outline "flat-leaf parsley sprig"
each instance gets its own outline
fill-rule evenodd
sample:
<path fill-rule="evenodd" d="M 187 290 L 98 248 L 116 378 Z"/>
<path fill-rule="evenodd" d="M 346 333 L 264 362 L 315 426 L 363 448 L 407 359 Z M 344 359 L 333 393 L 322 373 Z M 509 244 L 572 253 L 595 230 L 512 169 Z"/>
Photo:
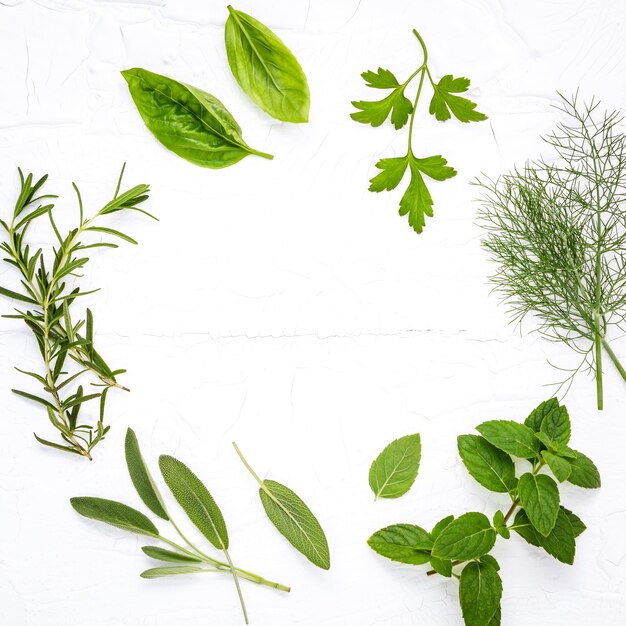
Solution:
<path fill-rule="evenodd" d="M 148 198 L 149 186 L 143 183 L 121 193 L 123 167 L 112 199 L 91 217 L 85 217 L 82 198 L 77 186 L 73 184 L 78 200 L 79 218 L 76 226 L 63 237 L 53 217 L 53 195 L 37 195 L 47 180 L 47 174 L 35 182 L 31 173 L 26 176 L 19 170 L 21 189 L 9 222 L 0 219 L 0 227 L 6 232 L 6 240 L 0 243 L 6 262 L 19 272 L 21 288 L 19 292 L 0 287 L 0 294 L 24 305 L 6 318 L 22 319 L 34 335 L 43 361 L 42 373 L 18 370 L 35 380 L 42 386 L 45 397 L 27 391 L 13 390 L 16 394 L 43 405 L 52 425 L 60 434 L 61 442 L 54 442 L 34 435 L 41 444 L 91 459 L 91 451 L 105 436 L 110 428 L 103 423 L 107 392 L 114 387 L 129 391 L 117 381 L 117 376 L 126 370 L 112 370 L 94 348 L 94 324 L 92 312 L 87 308 L 85 316 L 77 321 L 74 312 L 77 298 L 98 290 L 82 291 L 75 283 L 89 260 L 88 251 L 97 248 L 117 248 L 116 238 L 136 245 L 136 240 L 121 232 L 100 224 L 103 217 L 122 211 L 138 212 L 153 217 L 138 206 Z M 29 226 L 45 215 L 49 220 L 57 242 L 48 256 L 42 248 L 33 248 L 25 241 Z M 79 419 L 83 404 L 93 400 L 99 401 L 99 417 L 94 425 Z M 77 381 L 89 371 L 97 377 L 99 390 L 88 394 Z M 89 235 L 98 235 L 102 240 L 86 241 Z M 76 366 L 71 373 L 66 366 L 73 361 Z"/>
<path fill-rule="evenodd" d="M 399 212 L 401 216 L 408 215 L 409 223 L 417 233 L 421 233 L 425 225 L 425 216 L 433 217 L 433 200 L 423 177 L 439 181 L 454 177 L 457 173 L 441 155 L 418 157 L 413 151 L 413 136 L 415 116 L 424 85 L 427 79 L 433 91 L 428 112 L 439 121 L 446 121 L 453 117 L 464 123 L 482 121 L 488 118 L 477 110 L 475 103 L 460 95 L 469 89 L 470 80 L 463 77 L 456 78 L 448 73 L 436 83 L 428 65 L 428 52 L 424 41 L 417 31 L 412 30 L 423 51 L 423 63 L 413 72 L 405 82 L 400 83 L 391 71 L 381 68 L 376 71 L 367 71 L 362 74 L 367 86 L 376 89 L 391 90 L 390 94 L 379 101 L 355 101 L 351 103 L 359 110 L 351 114 L 353 120 L 376 127 L 382 125 L 388 117 L 397 130 L 409 123 L 407 154 L 401 157 L 379 159 L 376 167 L 382 171 L 371 179 L 370 191 L 377 192 L 394 189 L 399 185 L 408 169 L 411 177 L 409 185 L 401 199 Z M 419 84 L 413 102 L 404 94 L 407 88 L 416 78 Z"/>

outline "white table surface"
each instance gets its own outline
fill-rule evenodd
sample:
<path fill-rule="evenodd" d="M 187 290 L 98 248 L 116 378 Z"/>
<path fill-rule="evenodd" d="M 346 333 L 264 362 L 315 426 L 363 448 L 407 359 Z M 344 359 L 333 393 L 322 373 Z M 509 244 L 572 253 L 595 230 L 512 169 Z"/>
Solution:
<path fill-rule="evenodd" d="M 485 280 L 491 267 L 480 247 L 471 179 L 482 171 L 493 176 L 543 150 L 539 136 L 554 125 L 556 91 L 599 97 L 608 108 L 625 108 L 626 6 L 623 0 L 440 0 L 436 2 L 353 0 L 241 1 L 235 5 L 272 27 L 297 55 L 308 76 L 312 95 L 311 123 L 297 126 L 275 122 L 248 101 L 230 75 L 222 40 L 227 3 L 214 0 L 40 1 L 1 0 L 0 11 L 0 212 L 6 216 L 16 198 L 18 165 L 38 175 L 50 173 L 48 190 L 61 196 L 56 213 L 69 226 L 76 210 L 70 182 L 78 182 L 90 208 L 107 199 L 122 162 L 127 161 L 127 184 L 152 183 L 149 206 L 161 223 L 122 217 L 119 222 L 141 245 L 95 254 L 83 285 L 104 287 L 86 302 L 95 312 L 98 347 L 113 365 L 127 368 L 131 394 L 111 393 L 108 416 L 113 429 L 90 463 L 40 447 L 31 433 L 50 434 L 44 414 L 9 390 L 29 384 L 13 367 L 39 368 L 33 336 L 17 322 L 0 319 L 0 622 L 9 626 L 229 626 L 243 623 L 231 579 L 202 577 L 147 581 L 137 575 L 152 564 L 140 551 L 142 539 L 79 517 L 67 503 L 72 495 L 95 495 L 140 504 L 126 473 L 122 450 L 125 429 L 132 424 L 153 470 L 161 453 L 178 455 L 205 481 L 224 512 L 231 534 L 231 554 L 239 565 L 293 586 L 290 596 L 248 583 L 243 586 L 253 624 L 260 626 L 460 626 L 457 583 L 381 559 L 364 542 L 373 531 L 395 521 L 431 525 L 446 514 L 477 510 L 491 515 L 507 501 L 472 482 L 457 456 L 456 437 L 488 418 L 521 419 L 548 394 L 560 375 L 546 360 L 569 368 L 575 361 L 567 349 L 513 329 Z M 606 411 L 595 411 L 593 378 L 581 376 L 565 400 L 573 419 L 573 444 L 597 462 L 604 482 L 599 492 L 564 485 L 561 499 L 589 525 L 578 541 L 575 567 L 563 565 L 516 537 L 495 547 L 504 583 L 504 626 L 626 624 L 626 385 L 606 367 Z M 406 134 L 387 125 L 376 130 L 350 121 L 351 100 L 371 97 L 358 74 L 381 65 L 405 76 L 420 63 L 412 27 L 425 37 L 436 73 L 470 76 L 473 95 L 490 121 L 470 126 L 419 116 L 416 143 L 427 154 L 443 153 L 460 172 L 454 180 L 432 185 L 436 215 L 418 237 L 396 213 L 400 192 L 373 194 L 366 190 L 377 159 L 403 151 Z M 139 65 L 201 87 L 222 99 L 243 127 L 247 142 L 276 156 L 273 162 L 251 157 L 221 172 L 197 168 L 165 150 L 144 127 L 118 71 Z M 266 519 L 252 481 L 230 447 L 235 439 L 258 472 L 292 486 L 314 510 L 327 532 L 333 557 L 330 572 L 319 571 L 291 548 Z M 411 431 L 422 434 L 423 458 L 417 483 L 402 500 L 374 502 L 367 483 L 368 466 L 385 443 Z M 0 285 L 15 285 L 13 273 L 3 264 Z M 615 350 L 626 356 L 626 341 L 617 341 Z"/>

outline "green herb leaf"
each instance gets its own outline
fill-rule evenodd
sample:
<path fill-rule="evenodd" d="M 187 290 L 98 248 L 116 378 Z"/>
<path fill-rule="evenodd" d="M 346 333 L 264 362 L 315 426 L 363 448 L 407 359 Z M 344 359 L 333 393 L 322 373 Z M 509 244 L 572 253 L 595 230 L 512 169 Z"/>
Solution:
<path fill-rule="evenodd" d="M 165 520 L 170 520 L 160 494 L 142 457 L 137 438 L 133 430 L 129 428 L 126 435 L 125 442 L 125 455 L 129 473 L 132 481 L 140 497 L 146 506 L 155 514 L 159 517 Z"/>
<path fill-rule="evenodd" d="M 409 223 L 419 234 L 425 225 L 425 216 L 432 217 L 432 197 L 425 183 L 423 174 L 437 181 L 443 181 L 456 175 L 456 171 L 447 165 L 447 161 L 439 155 L 425 158 L 417 158 L 412 155 L 406 155 L 405 157 L 382 159 L 375 166 L 382 171 L 371 179 L 370 191 L 377 192 L 394 189 L 401 181 L 408 166 L 411 174 L 411 181 L 400 202 L 400 216 L 408 215 Z"/>
<path fill-rule="evenodd" d="M 532 545 L 543 548 L 546 552 L 558 560 L 567 564 L 573 564 L 575 552 L 575 539 L 585 528 L 579 518 L 563 507 L 560 507 L 554 526 L 547 536 L 543 536 L 535 530 L 523 508 L 516 515 L 514 524 L 511 528 Z"/>
<path fill-rule="evenodd" d="M 471 476 L 484 487 L 492 491 L 500 493 L 513 492 L 517 485 L 517 480 L 515 476 L 515 468 L 511 457 L 490 443 L 484 437 L 473 435 L 460 435 L 457 440 L 459 454 Z"/>
<path fill-rule="evenodd" d="M 167 566 L 165 567 L 159 567 L 146 570 L 140 574 L 141 577 L 147 579 L 152 579 L 170 576 L 200 573 L 206 571 L 210 571 L 203 568 L 194 566 Z"/>
<path fill-rule="evenodd" d="M 566 514 L 572 526 L 575 539 L 586 530 L 586 526 L 580 518 L 575 514 L 571 511 L 562 506 L 561 505 L 561 510 Z"/>
<path fill-rule="evenodd" d="M 417 476 L 421 457 L 421 442 L 419 433 L 399 438 L 387 445 L 371 465 L 369 473 L 369 484 L 376 498 L 397 498 L 405 494 L 412 486 Z"/>
<path fill-rule="evenodd" d="M 205 486 L 187 466 L 173 457 L 163 454 L 159 459 L 159 465 L 163 478 L 174 496 L 189 518 L 212 545 L 218 549 L 227 550 L 229 543 L 228 534 L 222 513 L 209 492 Z"/>
<path fill-rule="evenodd" d="M 456 78 L 449 74 L 442 77 L 438 83 L 434 86 L 434 94 L 429 107 L 429 113 L 435 116 L 438 121 L 445 121 L 451 118 L 451 114 L 460 121 L 466 123 L 486 120 L 487 116 L 475 110 L 477 105 L 470 100 L 454 94 L 466 92 L 469 88 L 470 80 L 464 77 Z"/>
<path fill-rule="evenodd" d="M 510 527 L 527 542 L 532 545 L 537 547 L 541 547 L 540 536 L 531 523 L 526 513 L 523 509 L 519 509 L 514 519 L 514 524 Z"/>
<path fill-rule="evenodd" d="M 586 456 L 580 452 L 576 451 L 576 456 L 570 459 L 571 472 L 567 480 L 573 484 L 585 488 L 599 488 L 601 485 L 601 480 L 599 472 L 594 463 Z"/>
<path fill-rule="evenodd" d="M 393 89 L 399 86 L 399 82 L 395 76 L 391 71 L 379 67 L 377 71 L 366 71 L 361 74 L 368 87 L 382 89 Z"/>
<path fill-rule="evenodd" d="M 268 517 L 279 531 L 291 544 L 314 564 L 321 568 L 326 570 L 330 568 L 330 558 L 327 540 L 323 530 L 317 519 L 308 507 L 294 492 L 283 485 L 271 480 L 263 480 L 259 492 L 262 503 Z"/>
<path fill-rule="evenodd" d="M 540 432 L 542 423 L 544 419 L 550 412 L 559 407 L 559 402 L 557 398 L 550 398 L 542 403 L 532 411 L 530 415 L 526 419 L 524 423 L 527 426 L 536 433 Z"/>
<path fill-rule="evenodd" d="M 100 498 L 90 497 L 75 497 L 70 499 L 71 506 L 82 516 L 106 523 L 128 531 L 154 537 L 158 537 L 159 533 L 153 522 L 142 513 L 124 504 L 114 501 Z"/>
<path fill-rule="evenodd" d="M 36 300 L 31 297 L 7 289 L 0 286 L 0 295 L 16 300 L 24 302 L 31 304 L 37 304 Z"/>
<path fill-rule="evenodd" d="M 467 564 L 462 571 L 460 580 L 459 595 L 465 626 L 485 626 L 492 620 L 500 605 L 502 594 L 502 582 L 498 570 L 491 562 L 474 561 Z"/>
<path fill-rule="evenodd" d="M 566 406 L 560 406 L 547 413 L 542 421 L 540 430 L 548 436 L 555 444 L 565 445 L 569 442 L 571 434 L 571 428 L 569 415 Z"/>
<path fill-rule="evenodd" d="M 531 429 L 524 425 L 513 421 L 503 420 L 492 420 L 481 424 L 476 428 L 480 433 L 488 442 L 507 453 L 517 457 L 530 459 L 536 457 L 539 452 L 539 442 Z"/>
<path fill-rule="evenodd" d="M 433 543 L 432 554 L 439 558 L 458 560 L 467 560 L 477 558 L 489 552 L 495 543 L 496 533 L 488 519 L 484 514 L 476 512 L 470 512 L 462 515 L 454 520 L 442 530 Z"/>
<path fill-rule="evenodd" d="M 201 562 L 201 559 L 189 555 L 155 546 L 143 546 L 141 549 L 146 555 L 153 559 L 167 562 L 188 563 L 197 563 Z"/>
<path fill-rule="evenodd" d="M 267 27 L 249 15 L 228 6 L 229 14 L 225 27 L 225 39 L 228 62 L 234 77 L 245 93 L 263 110 L 276 119 L 288 122 L 308 122 L 310 103 L 309 89 L 306 77 L 296 58 L 280 39 Z"/>
<path fill-rule="evenodd" d="M 128 84 L 132 98 L 147 127 L 164 146 L 179 156 L 197 165 L 217 169 L 232 165 L 251 154 L 271 159 L 272 156 L 252 149 L 243 140 L 240 127 L 222 103 L 215 97 L 197 88 L 138 67 L 121 72 Z"/>
<path fill-rule="evenodd" d="M 493 525 L 497 533 L 505 539 L 510 539 L 510 533 L 508 528 L 506 524 L 504 513 L 499 509 L 494 515 L 493 520 Z"/>
<path fill-rule="evenodd" d="M 433 541 L 436 540 L 439 535 L 454 519 L 454 515 L 450 515 L 437 522 L 433 528 L 431 534 Z"/>
<path fill-rule="evenodd" d="M 399 129 L 405 126 L 413 109 L 412 103 L 404 94 L 404 86 L 398 86 L 386 97 L 379 101 L 353 101 L 352 105 L 356 108 L 361 110 L 351 113 L 351 118 L 358 122 L 372 125 L 373 127 L 377 127 L 383 124 L 386 119 L 391 115 L 391 121 L 395 128 Z M 364 72 L 363 77 L 370 74 L 370 72 Z"/>
<path fill-rule="evenodd" d="M 443 576 L 448 578 L 452 578 L 452 569 L 453 565 L 451 559 L 441 559 L 437 557 L 430 556 L 430 564 L 434 571 Z"/>
<path fill-rule="evenodd" d="M 429 533 L 420 527 L 409 524 L 396 524 L 382 529 L 378 531 L 368 539 L 368 545 L 380 555 L 394 561 L 414 565 L 428 563 L 431 558 L 430 551 L 433 545 L 433 541 Z"/>
<path fill-rule="evenodd" d="M 533 475 L 527 472 L 520 477 L 518 485 L 518 492 L 521 504 L 534 527 L 540 535 L 547 536 L 554 527 L 559 509 L 560 499 L 558 487 L 552 478 L 544 474 Z"/>
<path fill-rule="evenodd" d="M 543 458 L 559 482 L 563 482 L 567 480 L 571 473 L 572 467 L 569 461 L 556 455 L 549 451 L 545 450 L 541 453 Z"/>

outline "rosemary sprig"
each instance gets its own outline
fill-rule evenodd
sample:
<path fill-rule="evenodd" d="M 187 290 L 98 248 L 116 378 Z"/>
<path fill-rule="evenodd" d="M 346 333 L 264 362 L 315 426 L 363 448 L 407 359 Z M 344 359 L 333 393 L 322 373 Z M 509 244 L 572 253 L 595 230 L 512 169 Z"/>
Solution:
<path fill-rule="evenodd" d="M 13 390 L 16 394 L 43 405 L 53 426 L 59 431 L 62 443 L 53 442 L 34 435 L 41 444 L 60 450 L 81 455 L 91 460 L 91 451 L 107 434 L 109 427 L 103 424 L 107 392 L 114 387 L 128 391 L 116 378 L 123 370 L 110 368 L 94 347 L 94 325 L 92 312 L 87 308 L 84 319 L 72 320 L 72 306 L 78 297 L 93 293 L 98 290 L 84 291 L 74 285 L 74 280 L 89 261 L 86 251 L 97 248 L 118 248 L 112 241 L 82 242 L 85 236 L 96 233 L 111 239 L 118 238 L 136 245 L 135 240 L 120 231 L 99 225 L 102 217 L 121 211 L 137 211 L 157 219 L 137 206 L 148 198 L 149 186 L 142 183 L 120 194 L 124 170 L 123 166 L 112 200 L 91 217 L 85 218 L 82 198 L 77 186 L 73 184 L 78 200 L 79 216 L 78 225 L 63 237 L 54 219 L 52 195 L 37 195 L 47 180 L 47 174 L 35 182 L 31 173 L 26 178 L 18 167 L 21 189 L 10 221 L 0 220 L 0 225 L 6 233 L 6 241 L 0 242 L 0 248 L 6 255 L 5 262 L 15 267 L 20 275 L 21 292 L 0 287 L 0 294 L 29 306 L 26 310 L 16 309 L 15 313 L 3 317 L 23 320 L 35 336 L 43 361 L 43 373 L 17 370 L 40 382 L 47 395 L 42 397 L 26 391 Z M 48 218 L 56 240 L 50 259 L 46 259 L 43 248 L 33 249 L 25 242 L 29 226 L 44 215 Z M 79 420 L 82 405 L 93 400 L 99 400 L 99 415 L 95 426 Z M 89 371 L 100 381 L 92 385 L 101 389 L 87 394 L 78 380 Z M 71 360 L 79 367 L 72 373 L 63 369 Z"/>
<path fill-rule="evenodd" d="M 626 199 L 626 136 L 618 129 L 622 119 L 618 112 L 597 114 L 598 102 L 580 105 L 575 95 L 570 101 L 563 97 L 559 110 L 570 120 L 559 124 L 553 134 L 545 138 L 546 143 L 556 150 L 558 160 L 532 162 L 494 181 L 478 182 L 484 191 L 478 220 L 487 233 L 484 243 L 498 266 L 492 281 L 509 306 L 514 321 L 520 322 L 531 312 L 541 334 L 551 340 L 563 342 L 582 356 L 581 363 L 562 385 L 569 385 L 579 370 L 595 371 L 598 410 L 603 408 L 603 350 L 626 382 L 626 371 L 607 341 L 611 326 L 623 328 L 626 314 L 626 217 L 623 204 Z"/>

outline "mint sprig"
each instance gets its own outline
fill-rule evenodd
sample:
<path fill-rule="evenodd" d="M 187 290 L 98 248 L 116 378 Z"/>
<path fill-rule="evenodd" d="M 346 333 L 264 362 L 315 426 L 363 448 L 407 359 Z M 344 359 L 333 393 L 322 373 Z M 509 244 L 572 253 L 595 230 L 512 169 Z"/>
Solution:
<path fill-rule="evenodd" d="M 562 563 L 573 565 L 576 548 L 576 539 L 585 529 L 585 525 L 576 514 L 562 506 L 558 483 L 547 473 L 551 471 L 559 482 L 565 481 L 588 488 L 600 488 L 600 474 L 590 458 L 568 446 L 571 434 L 571 425 L 567 409 L 554 398 L 539 405 L 522 424 L 514 421 L 496 420 L 485 422 L 476 428 L 482 435 L 461 435 L 458 439 L 459 454 L 471 476 L 485 488 L 497 494 L 506 494 L 510 500 L 509 509 L 498 509 L 491 520 L 482 512 L 467 512 L 457 517 L 449 516 L 438 522 L 430 533 L 417 525 L 397 524 L 378 530 L 368 541 L 371 548 L 380 555 L 397 562 L 412 565 L 430 564 L 429 576 L 437 574 L 459 580 L 459 598 L 465 626 L 498 626 L 501 622 L 502 581 L 498 561 L 490 554 L 499 537 L 508 540 L 513 532 L 533 546 L 541 549 Z M 513 457 L 524 460 L 531 467 L 517 478 Z"/>

